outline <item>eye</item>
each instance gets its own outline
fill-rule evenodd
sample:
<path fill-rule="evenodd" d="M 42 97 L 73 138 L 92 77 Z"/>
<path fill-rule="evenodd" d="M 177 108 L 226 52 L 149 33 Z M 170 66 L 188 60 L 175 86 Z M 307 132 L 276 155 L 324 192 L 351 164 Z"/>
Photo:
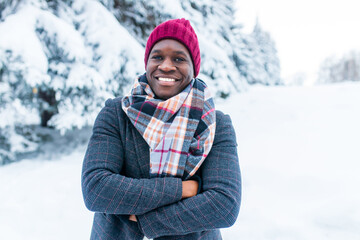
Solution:
<path fill-rule="evenodd" d="M 154 55 L 150 58 L 152 59 L 157 60 L 162 60 L 163 59 L 161 55 Z"/>
<path fill-rule="evenodd" d="M 175 60 L 175 62 L 181 62 L 185 61 L 185 59 L 181 57 L 177 57 L 173 60 Z"/>

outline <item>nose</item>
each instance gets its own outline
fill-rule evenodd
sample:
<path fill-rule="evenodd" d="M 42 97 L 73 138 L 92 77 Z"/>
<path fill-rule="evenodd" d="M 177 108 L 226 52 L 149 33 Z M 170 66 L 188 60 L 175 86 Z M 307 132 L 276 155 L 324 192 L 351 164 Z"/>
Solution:
<path fill-rule="evenodd" d="M 176 68 L 173 64 L 170 58 L 165 58 L 163 62 L 160 62 L 162 63 L 158 66 L 158 70 L 159 69 L 165 72 L 176 70 Z"/>

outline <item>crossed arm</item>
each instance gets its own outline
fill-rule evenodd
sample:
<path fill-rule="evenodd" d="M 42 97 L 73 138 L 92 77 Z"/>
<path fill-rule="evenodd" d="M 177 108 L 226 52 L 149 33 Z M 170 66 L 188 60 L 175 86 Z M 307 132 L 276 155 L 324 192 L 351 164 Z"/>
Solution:
<path fill-rule="evenodd" d="M 187 181 L 182 181 L 182 199 L 192 197 L 196 195 L 198 191 L 199 185 L 199 184 L 197 181 L 193 180 L 185 180 Z M 129 216 L 129 220 L 132 221 L 137 222 L 136 216 L 133 214 Z"/>
<path fill-rule="evenodd" d="M 139 227 L 148 238 L 153 238 L 168 235 L 179 235 L 211 229 L 231 226 L 235 221 L 239 211 L 241 191 L 241 183 L 239 165 L 236 150 L 235 134 L 229 117 L 221 113 L 217 113 L 217 125 L 215 141 L 212 150 L 200 169 L 202 177 L 202 193 L 195 195 L 196 191 L 192 183 L 173 177 L 142 179 L 129 178 L 120 173 L 123 166 L 124 151 L 117 123 L 118 119 L 115 103 L 108 101 L 96 120 L 83 165 L 82 184 L 85 203 L 90 210 L 109 214 L 136 215 Z M 188 192 L 188 187 L 193 189 Z"/>

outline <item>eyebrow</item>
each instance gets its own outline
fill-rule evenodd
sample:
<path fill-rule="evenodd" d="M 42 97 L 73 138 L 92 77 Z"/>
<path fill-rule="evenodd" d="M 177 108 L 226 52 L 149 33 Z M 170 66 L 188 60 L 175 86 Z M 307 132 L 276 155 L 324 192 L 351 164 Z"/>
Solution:
<path fill-rule="evenodd" d="M 181 54 L 185 56 L 186 56 L 186 53 L 183 51 L 175 51 L 176 54 Z"/>
<path fill-rule="evenodd" d="M 152 50 L 151 53 L 161 53 L 161 51 L 159 50 Z"/>
<path fill-rule="evenodd" d="M 176 54 L 180 54 L 186 56 L 186 53 L 183 51 L 177 51 L 173 52 Z M 156 50 L 156 49 L 150 52 L 153 53 L 160 53 L 163 51 L 159 50 Z"/>

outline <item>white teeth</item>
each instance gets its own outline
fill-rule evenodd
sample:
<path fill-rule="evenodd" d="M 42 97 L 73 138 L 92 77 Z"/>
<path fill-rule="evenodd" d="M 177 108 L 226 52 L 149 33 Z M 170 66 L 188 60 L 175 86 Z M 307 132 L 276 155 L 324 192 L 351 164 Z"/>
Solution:
<path fill-rule="evenodd" d="M 158 80 L 160 81 L 171 82 L 175 82 L 175 79 L 169 78 L 165 78 L 159 77 Z"/>

